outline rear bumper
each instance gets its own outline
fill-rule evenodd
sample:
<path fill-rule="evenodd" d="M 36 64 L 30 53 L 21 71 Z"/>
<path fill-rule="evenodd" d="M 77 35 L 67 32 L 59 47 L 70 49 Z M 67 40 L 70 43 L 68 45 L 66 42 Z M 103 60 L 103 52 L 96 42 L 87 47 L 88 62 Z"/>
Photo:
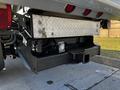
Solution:
<path fill-rule="evenodd" d="M 75 51 L 72 51 L 61 54 L 49 56 L 40 58 L 36 57 L 31 54 L 31 51 L 29 47 L 22 46 L 20 50 L 18 50 L 19 52 L 19 56 L 22 56 L 27 63 L 30 68 L 33 72 L 38 72 L 42 70 L 54 67 L 59 65 L 73 63 L 85 63 L 89 62 L 90 58 L 96 55 L 99 55 L 100 53 L 100 46 L 95 46 L 85 49 L 79 49 Z"/>

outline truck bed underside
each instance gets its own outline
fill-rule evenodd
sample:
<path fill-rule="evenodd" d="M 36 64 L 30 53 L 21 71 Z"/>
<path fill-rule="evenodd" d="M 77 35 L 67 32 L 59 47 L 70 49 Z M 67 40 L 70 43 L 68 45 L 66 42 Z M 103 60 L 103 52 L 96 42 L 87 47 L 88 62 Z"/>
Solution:
<path fill-rule="evenodd" d="M 119 0 L 115 1 L 117 0 L 104 0 L 106 1 L 100 0 L 83 0 L 85 1 L 81 0 L 33 0 L 35 1 L 31 0 L 14 0 L 16 1 L 10 0 L 4 0 L 0 1 L 2 3 L 8 3 L 14 5 L 28 6 L 28 7 L 42 10 L 47 11 L 57 12 L 61 13 L 65 13 L 65 8 L 66 4 L 71 4 L 76 6 L 76 9 L 71 13 L 69 14 L 74 15 L 81 16 L 85 17 L 96 18 L 96 13 L 99 12 L 103 12 L 103 15 L 99 18 L 102 19 L 100 18 L 105 19 L 120 19 L 120 10 L 119 3 L 120 1 Z M 92 11 L 92 13 L 88 14 L 90 15 L 85 16 L 82 14 L 85 9 L 91 9 Z"/>

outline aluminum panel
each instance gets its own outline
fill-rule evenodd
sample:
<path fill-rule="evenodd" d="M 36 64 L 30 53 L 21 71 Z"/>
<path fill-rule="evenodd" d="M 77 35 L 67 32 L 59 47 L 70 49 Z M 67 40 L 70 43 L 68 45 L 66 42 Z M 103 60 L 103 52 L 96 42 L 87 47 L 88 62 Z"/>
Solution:
<path fill-rule="evenodd" d="M 33 34 L 34 38 L 50 38 L 65 37 L 83 36 L 93 35 L 91 36 L 99 34 L 100 24 L 99 22 L 91 21 L 80 20 L 72 19 L 63 18 L 55 17 L 46 16 L 36 15 L 33 14 L 32 16 L 33 18 Z"/>

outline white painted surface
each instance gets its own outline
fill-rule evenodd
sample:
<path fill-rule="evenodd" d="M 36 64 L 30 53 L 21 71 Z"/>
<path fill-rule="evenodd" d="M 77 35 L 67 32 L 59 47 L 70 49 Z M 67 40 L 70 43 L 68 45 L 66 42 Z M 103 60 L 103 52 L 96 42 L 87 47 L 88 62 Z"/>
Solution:
<path fill-rule="evenodd" d="M 67 3 L 69 3 L 77 6 L 76 10 L 70 14 L 73 14 L 71 15 L 83 16 L 82 14 L 85 8 L 89 8 L 93 10 L 93 12 L 89 15 L 86 17 L 96 18 L 96 13 L 100 11 L 105 13 L 104 14 L 102 17 L 99 18 L 108 19 L 120 19 L 120 4 L 119 6 L 120 0 L 0 0 L 1 3 L 8 3 L 17 5 L 28 6 L 32 8 L 41 9 L 41 10 L 50 11 L 62 13 L 65 13 L 64 7 L 65 7 Z"/>

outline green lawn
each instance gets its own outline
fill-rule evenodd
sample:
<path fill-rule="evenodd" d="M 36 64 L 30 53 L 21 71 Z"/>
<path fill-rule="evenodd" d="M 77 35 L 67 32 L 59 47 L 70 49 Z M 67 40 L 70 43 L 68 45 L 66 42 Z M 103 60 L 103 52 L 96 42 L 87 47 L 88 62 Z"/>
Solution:
<path fill-rule="evenodd" d="M 101 38 L 95 37 L 94 40 L 95 43 L 101 46 L 101 55 L 110 57 L 115 58 L 119 58 L 120 60 L 120 38 L 106 38 L 108 37 Z"/>
<path fill-rule="evenodd" d="M 95 43 L 101 45 L 101 48 L 104 49 L 109 50 L 113 50 L 120 51 L 120 38 L 109 38 L 103 37 L 105 38 L 99 38 L 95 37 L 94 40 Z"/>

